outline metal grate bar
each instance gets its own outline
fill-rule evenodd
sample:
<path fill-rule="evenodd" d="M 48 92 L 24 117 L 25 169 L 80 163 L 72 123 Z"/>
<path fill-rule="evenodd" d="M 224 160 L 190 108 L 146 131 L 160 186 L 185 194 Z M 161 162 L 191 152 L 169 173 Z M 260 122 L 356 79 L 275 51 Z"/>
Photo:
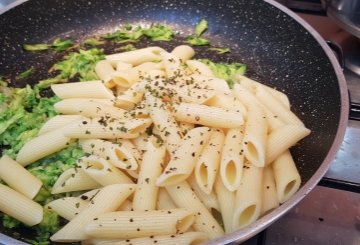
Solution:
<path fill-rule="evenodd" d="M 324 177 L 324 178 L 321 179 L 318 185 L 325 187 L 327 187 L 351 192 L 360 193 L 360 183 L 356 183 L 342 180 Z"/>

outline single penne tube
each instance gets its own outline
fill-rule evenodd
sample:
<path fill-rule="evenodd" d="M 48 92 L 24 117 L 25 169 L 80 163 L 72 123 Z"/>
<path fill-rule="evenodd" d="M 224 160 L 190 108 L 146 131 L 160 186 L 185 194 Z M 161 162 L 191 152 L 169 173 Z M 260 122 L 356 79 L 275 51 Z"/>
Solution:
<path fill-rule="evenodd" d="M 117 107 L 111 105 L 107 105 L 100 102 L 91 101 L 91 100 L 84 102 L 76 102 L 72 104 L 65 100 L 55 103 L 54 106 L 55 110 L 59 113 L 64 114 L 70 114 L 81 115 L 87 117 L 104 117 L 121 118 L 125 118 L 126 113 L 127 111 Z"/>
<path fill-rule="evenodd" d="M 234 213 L 235 197 L 235 192 L 233 192 L 229 191 L 223 183 L 220 177 L 218 177 L 215 182 L 214 188 L 219 203 L 220 211 L 225 230 L 225 233 L 228 234 L 234 231 L 232 224 L 233 217 Z"/>
<path fill-rule="evenodd" d="M 64 132 L 68 129 L 71 124 L 57 129 L 40 135 L 32 139 L 25 143 L 18 153 L 16 160 L 19 163 L 24 167 L 42 158 L 51 154 L 59 151 L 67 147 L 72 141 L 71 137 L 64 136 Z"/>
<path fill-rule="evenodd" d="M 165 245 L 173 244 L 180 245 L 190 245 L 188 244 L 194 245 L 201 244 L 207 240 L 208 239 L 205 233 L 199 232 L 186 232 L 184 233 L 167 235 L 157 236 L 144 237 L 140 238 L 130 239 L 119 241 L 112 243 L 112 245 L 129 245 L 130 243 L 133 245 L 146 245 L 150 244 Z M 111 244 L 101 243 L 92 243 L 95 245 L 109 245 Z"/>
<path fill-rule="evenodd" d="M 260 217 L 261 213 L 261 207 L 263 175 L 263 169 L 249 164 L 244 168 L 241 184 L 237 190 L 236 193 L 234 209 L 233 218 L 233 229 L 235 230 L 240 229 L 254 222 Z"/>
<path fill-rule="evenodd" d="M 99 78 L 103 81 L 106 87 L 111 88 L 115 86 L 115 84 L 112 80 L 112 75 L 115 71 L 115 70 L 108 60 L 102 60 L 100 61 L 98 61 L 95 66 L 95 72 Z"/>
<path fill-rule="evenodd" d="M 222 149 L 221 153 L 220 168 L 220 176 L 223 183 L 229 191 L 233 192 L 240 186 L 241 182 L 244 163 L 244 151 L 243 149 L 244 127 L 229 129 L 226 135 Z"/>
<path fill-rule="evenodd" d="M 187 59 L 186 64 L 190 69 L 193 73 L 202 75 L 211 77 L 215 77 L 215 76 L 211 69 L 205 64 L 197 60 L 188 60 Z"/>
<path fill-rule="evenodd" d="M 214 192 L 212 192 L 209 194 L 205 193 L 200 187 L 197 183 L 195 178 L 192 174 L 187 180 L 195 194 L 208 209 L 211 213 L 212 209 L 214 209 L 220 212 L 220 209 L 218 201 L 216 196 Z"/>
<path fill-rule="evenodd" d="M 86 208 L 86 207 L 89 203 L 90 202 L 77 197 L 62 197 L 64 198 L 57 199 L 52 201 L 47 204 L 46 204 L 45 208 L 46 208 L 56 213 L 60 216 L 67 220 L 71 220 L 78 214 Z"/>
<path fill-rule="evenodd" d="M 200 127 L 190 130 L 188 133 L 182 140 L 179 147 L 175 152 L 163 172 L 158 178 L 156 182 L 157 186 L 164 186 L 173 185 L 181 182 L 187 179 L 192 173 L 198 158 L 203 149 L 206 144 L 212 133 L 210 129 L 206 127 Z"/>
<path fill-rule="evenodd" d="M 216 107 L 212 107 L 204 105 L 200 105 L 191 103 L 181 103 L 173 105 L 174 109 L 174 116 L 178 121 L 191 123 L 198 124 L 206 126 L 224 128 L 230 128 L 239 127 L 244 124 L 243 114 L 239 111 L 234 111 L 220 108 Z"/>
<path fill-rule="evenodd" d="M 216 90 L 217 91 L 225 93 L 230 93 L 231 91 L 227 83 L 224 79 L 222 79 L 212 76 L 206 76 L 198 74 L 193 74 L 189 76 L 190 81 L 192 81 L 196 84 L 203 88 Z"/>
<path fill-rule="evenodd" d="M 54 104 L 54 107 L 57 112 L 68 115 L 73 115 L 80 114 L 79 111 L 79 105 L 85 103 L 93 102 L 100 103 L 103 105 L 112 106 L 114 105 L 114 100 L 112 99 L 100 99 L 82 98 L 67 98 L 69 99 L 64 99 Z"/>
<path fill-rule="evenodd" d="M 160 55 L 162 59 L 162 63 L 164 64 L 166 75 L 169 78 L 176 78 L 181 76 L 185 74 L 185 68 L 180 58 L 179 58 L 173 54 L 166 52 L 161 52 Z"/>
<path fill-rule="evenodd" d="M 150 117 L 154 123 L 154 127 L 157 128 L 161 138 L 165 143 L 167 149 L 172 155 L 178 147 L 179 142 L 180 142 L 182 137 L 180 128 L 177 123 L 175 119 L 171 113 L 166 107 L 166 105 L 161 99 L 154 96 L 150 93 L 146 93 L 145 96 L 146 100 L 146 104 L 150 113 Z"/>
<path fill-rule="evenodd" d="M 18 192 L 0 183 L 0 211 L 18 220 L 28 226 L 33 226 L 40 223 L 43 218 L 43 207 L 39 204 Z"/>
<path fill-rule="evenodd" d="M 311 131 L 303 126 L 299 125 L 285 125 L 282 127 L 280 127 L 273 131 L 268 135 L 267 143 L 266 160 L 266 164 L 269 164 L 274 161 L 277 157 L 299 141 L 303 138 L 310 134 Z"/>
<path fill-rule="evenodd" d="M 211 135 L 209 140 L 205 146 L 198 159 L 195 166 L 194 173 L 196 180 L 198 185 L 204 193 L 209 194 L 212 192 L 213 187 L 219 168 L 221 153 L 223 146 L 225 138 L 225 134 L 220 130 L 215 130 Z"/>
<path fill-rule="evenodd" d="M 187 45 L 180 45 L 176 47 L 171 51 L 171 54 L 176 56 L 176 57 L 180 58 L 182 62 L 184 62 L 190 59 L 195 55 L 195 51 L 194 50 L 191 46 Z"/>
<path fill-rule="evenodd" d="M 98 216 L 85 227 L 85 231 L 89 236 L 97 238 L 109 238 L 128 239 L 140 237 L 162 235 L 181 233 L 186 231 L 193 223 L 195 219 L 194 210 L 190 209 L 179 208 L 179 209 L 160 210 L 138 211 L 121 211 L 106 213 Z"/>
<path fill-rule="evenodd" d="M 93 155 L 83 157 L 78 160 L 78 164 L 87 175 L 97 182 L 103 186 L 115 184 L 120 184 L 125 183 L 129 184 L 133 182 L 129 177 L 120 170 L 103 158 Z"/>
<path fill-rule="evenodd" d="M 39 191 L 43 183 L 22 166 L 7 155 L 3 155 L 0 160 L 0 179 L 4 181 L 8 186 L 27 197 L 33 199 Z"/>
<path fill-rule="evenodd" d="M 51 192 L 53 194 L 55 194 L 67 192 L 80 191 L 93 189 L 101 187 L 101 185 L 90 177 L 80 168 L 70 168 L 62 173 L 57 180 L 53 186 Z"/>
<path fill-rule="evenodd" d="M 136 138 L 139 134 L 144 132 L 152 123 L 151 119 L 141 119 L 143 118 L 130 119 L 125 121 L 114 118 L 101 117 L 103 118 L 93 118 L 91 119 L 87 118 L 79 122 L 71 124 L 65 129 L 63 134 L 68 137 L 84 139 L 94 138 L 111 139 L 115 139 L 119 138 L 128 139 Z"/>
<path fill-rule="evenodd" d="M 291 197 L 299 189 L 301 182 L 301 178 L 292 157 L 289 150 L 287 150 L 276 158 L 272 164 L 272 168 L 276 185 L 277 197 L 280 203 L 283 203 Z"/>
<path fill-rule="evenodd" d="M 80 115 L 56 115 L 48 120 L 40 129 L 38 133 L 38 135 L 44 134 L 44 133 L 55 130 L 59 128 L 63 127 L 68 124 L 72 123 L 76 121 L 80 121 L 82 118 L 82 116 Z"/>
<path fill-rule="evenodd" d="M 260 86 L 264 88 L 283 104 L 286 108 L 290 109 L 290 103 L 288 98 L 287 95 L 278 90 L 275 89 L 261 83 L 253 80 L 245 76 L 241 75 L 236 75 L 236 79 L 238 83 L 245 87 L 254 94 L 256 93 L 256 90 L 258 86 Z"/>
<path fill-rule="evenodd" d="M 173 201 L 170 196 L 167 192 L 165 188 L 161 187 L 159 189 L 158 195 L 157 206 L 157 210 L 172 209 L 177 208 L 176 204 Z"/>
<path fill-rule="evenodd" d="M 95 218 L 101 214 L 111 212 L 115 210 L 132 194 L 135 189 L 135 184 L 115 184 L 113 185 L 109 185 L 101 189 L 89 203 L 84 210 L 77 215 L 68 223 L 65 226 L 50 237 L 50 240 L 54 242 L 72 242 L 84 240 L 88 239 L 84 229 L 86 225 L 90 223 Z"/>
<path fill-rule="evenodd" d="M 88 81 L 86 82 L 79 82 L 59 84 L 52 84 L 51 87 L 52 91 L 61 99 L 75 98 L 79 98 L 102 99 L 113 99 L 114 97 L 113 92 L 105 86 L 102 81 Z"/>
<path fill-rule="evenodd" d="M 271 111 L 274 115 L 278 116 L 281 120 L 287 124 L 294 124 L 304 126 L 303 122 L 291 111 L 279 101 L 270 93 L 263 87 L 262 86 L 258 86 L 256 90 L 256 96 L 261 103 Z"/>
<path fill-rule="evenodd" d="M 262 106 L 254 95 L 245 88 L 239 84 L 235 84 L 234 88 L 234 92 L 237 98 L 243 102 L 247 109 L 247 118 L 244 131 L 243 147 L 245 156 L 249 161 L 249 162 L 255 166 L 261 167 L 265 166 L 266 142 L 267 140 L 268 126 L 266 118 L 266 114 Z"/>
<path fill-rule="evenodd" d="M 153 136 L 148 139 L 146 151 L 144 154 L 143 159 L 141 167 L 137 181 L 137 187 L 134 194 L 133 203 L 133 208 L 135 211 L 148 210 L 155 210 L 156 206 L 157 197 L 158 191 L 158 186 L 156 186 L 156 180 L 160 175 L 162 171 L 166 150 L 165 146 L 156 142 L 156 138 Z"/>
<path fill-rule="evenodd" d="M 264 215 L 268 213 L 279 206 L 279 201 L 277 193 L 273 171 L 273 170 L 272 166 L 266 166 L 263 171 L 262 195 L 261 215 Z"/>
<path fill-rule="evenodd" d="M 164 51 L 165 50 L 159 47 L 149 47 L 147 48 L 139 49 L 131 51 L 119 53 L 108 55 L 105 58 L 115 67 L 118 61 L 134 65 L 135 66 L 141 64 L 145 62 L 149 62 L 161 60 L 160 53 Z"/>
<path fill-rule="evenodd" d="M 81 139 L 79 143 L 84 152 L 90 154 L 106 159 L 113 165 L 119 168 L 123 169 L 134 170 L 138 168 L 138 161 L 133 155 L 131 151 L 121 143 L 117 143 L 103 140 L 99 139 Z"/>
<path fill-rule="evenodd" d="M 266 147 L 267 135 L 267 126 L 266 115 L 264 111 L 260 106 L 254 104 L 248 107 L 248 116 L 245 127 L 244 131 L 243 146 L 244 153 L 249 162 L 255 166 L 261 167 L 265 166 Z"/>
<path fill-rule="evenodd" d="M 206 233 L 209 239 L 214 239 L 224 235 L 224 231 L 215 219 L 210 212 L 191 189 L 190 185 L 185 181 L 178 184 L 166 186 L 166 190 L 171 197 L 175 204 L 179 207 L 184 208 L 194 209 L 197 211 L 195 212 L 196 216 L 195 221 L 192 227 L 197 231 Z"/>

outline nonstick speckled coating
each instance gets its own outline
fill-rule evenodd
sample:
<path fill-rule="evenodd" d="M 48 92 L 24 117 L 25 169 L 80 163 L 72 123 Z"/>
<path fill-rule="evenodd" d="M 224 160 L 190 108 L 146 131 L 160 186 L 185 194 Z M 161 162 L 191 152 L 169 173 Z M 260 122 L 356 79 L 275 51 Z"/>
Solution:
<path fill-rule="evenodd" d="M 12 77 L 31 66 L 37 67 L 37 78 L 45 78 L 47 70 L 55 60 L 53 53 L 29 53 L 22 50 L 23 43 L 35 43 L 50 42 L 56 37 L 68 37 L 74 40 L 82 40 L 89 36 L 112 31 L 121 24 L 129 23 L 140 24 L 163 23 L 173 26 L 175 30 L 180 30 L 180 36 L 184 37 L 192 32 L 196 23 L 203 17 L 209 21 L 209 29 L 204 36 L 209 38 L 214 46 L 230 47 L 232 53 L 216 58 L 216 61 L 239 61 L 247 64 L 249 68 L 249 76 L 287 93 L 293 110 L 312 132 L 310 136 L 299 143 L 292 151 L 304 183 L 308 181 L 324 161 L 332 145 L 339 126 L 341 110 L 341 101 L 338 80 L 333 67 L 323 49 L 310 33 L 292 18 L 278 9 L 263 1 L 229 0 L 219 0 L 215 1 L 203 0 L 193 1 L 189 0 L 171 1 L 162 0 L 134 1 L 106 1 L 84 0 L 71 1 L 53 0 L 32 0 L 0 15 L 0 44 L 2 50 L 0 56 L 0 74 Z M 200 57 L 212 58 L 214 54 L 203 48 L 197 48 Z M 181 42 L 181 38 L 172 43 L 158 42 L 157 45 L 170 49 Z"/>

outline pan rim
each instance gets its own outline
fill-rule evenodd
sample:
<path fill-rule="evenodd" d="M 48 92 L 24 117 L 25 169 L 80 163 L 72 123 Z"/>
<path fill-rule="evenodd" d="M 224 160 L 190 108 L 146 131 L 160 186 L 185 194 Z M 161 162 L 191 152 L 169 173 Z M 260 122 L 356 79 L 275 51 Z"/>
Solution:
<path fill-rule="evenodd" d="M 338 81 L 340 96 L 341 107 L 340 112 L 340 118 L 338 124 L 338 129 L 332 145 L 323 162 L 315 173 L 300 189 L 296 194 L 279 207 L 247 227 L 240 230 L 205 243 L 210 245 L 221 244 L 225 244 L 245 241 L 265 229 L 286 213 L 303 199 L 317 184 L 325 174 L 339 149 L 344 137 L 348 122 L 349 100 L 346 81 L 342 70 L 334 54 L 325 41 L 316 30 L 294 12 L 274 0 L 262 0 L 265 2 L 275 7 L 296 21 L 312 35 L 314 39 L 318 42 L 329 59 L 335 72 Z M 9 243 L 16 244 L 28 244 L 0 233 L 0 242 L 5 244 Z M 0 15 L 21 4 L 30 0 L 18 0 L 0 10 Z"/>

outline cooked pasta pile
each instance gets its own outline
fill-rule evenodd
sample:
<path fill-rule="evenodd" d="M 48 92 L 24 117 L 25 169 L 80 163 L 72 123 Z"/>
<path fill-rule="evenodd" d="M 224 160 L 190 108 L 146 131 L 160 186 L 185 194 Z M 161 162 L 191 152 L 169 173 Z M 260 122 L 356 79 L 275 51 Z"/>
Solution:
<path fill-rule="evenodd" d="M 152 47 L 110 55 L 96 64 L 95 71 L 101 80 L 59 84 L 52 84 L 51 89 L 62 100 L 53 105 L 59 114 L 45 123 L 36 137 L 26 143 L 19 152 L 15 160 L 5 154 L 0 160 L 0 177 L 7 185 L 0 184 L 0 210 L 29 226 L 39 224 L 43 217 L 43 207 L 32 200 L 43 184 L 24 168 L 35 161 L 66 148 L 76 140 L 86 154 L 77 161 L 77 166 L 62 173 L 52 188 L 52 194 L 82 191 L 87 191 L 79 196 L 66 197 L 49 202 L 44 208 L 52 210 L 69 222 L 51 237 L 51 241 L 62 242 L 82 241 L 87 244 L 194 244 L 219 237 L 247 226 L 288 199 L 298 190 L 301 180 L 289 150 L 297 142 L 311 133 L 290 109 L 289 100 L 285 94 L 238 74 L 234 88 L 230 89 L 225 80 L 216 77 L 207 65 L 197 60 L 191 60 L 195 53 L 190 46 L 182 45 L 169 52 L 159 47 Z M 214 210 L 221 214 L 220 220 L 213 217 Z"/>

